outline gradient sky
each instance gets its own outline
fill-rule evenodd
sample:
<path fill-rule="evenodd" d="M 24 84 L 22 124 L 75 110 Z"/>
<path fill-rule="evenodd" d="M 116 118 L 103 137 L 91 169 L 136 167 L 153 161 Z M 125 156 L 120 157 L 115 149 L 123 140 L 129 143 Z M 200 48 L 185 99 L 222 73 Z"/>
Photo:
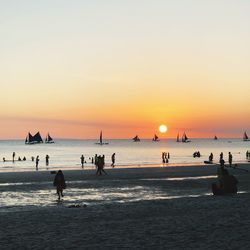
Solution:
<path fill-rule="evenodd" d="M 44 134 L 50 131 L 53 136 L 64 138 L 96 138 L 102 128 L 106 138 L 130 138 L 137 134 L 146 138 L 152 137 L 160 124 L 164 123 L 170 128 L 165 137 L 175 137 L 177 133 L 185 131 L 192 137 L 209 137 L 216 134 L 220 137 L 240 137 L 245 130 L 250 132 L 250 1 L 246 0 L 177 0 L 173 1 L 163 0 L 93 0 L 89 1 L 79 0 L 45 0 L 41 1 L 25 0 L 0 1 L 0 81 L 1 85 L 0 110 L 1 125 L 0 138 L 24 138 L 29 130 L 32 134 L 38 130 Z"/>

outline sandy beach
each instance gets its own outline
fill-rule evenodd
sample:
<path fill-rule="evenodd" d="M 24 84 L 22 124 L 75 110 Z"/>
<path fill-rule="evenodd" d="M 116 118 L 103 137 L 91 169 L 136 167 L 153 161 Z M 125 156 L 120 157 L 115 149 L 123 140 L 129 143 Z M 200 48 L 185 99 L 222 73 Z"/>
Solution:
<path fill-rule="evenodd" d="M 250 249 L 250 218 L 249 173 L 229 168 L 230 173 L 234 174 L 239 181 L 239 194 L 220 197 L 211 196 L 210 184 L 216 180 L 216 165 L 204 166 L 164 167 L 117 169 L 107 169 L 108 176 L 95 176 L 95 172 L 90 170 L 78 171 L 64 171 L 67 187 L 63 201 L 58 202 L 55 190 L 52 184 L 54 175 L 49 172 L 0 173 L 1 230 L 0 237 L 1 249 L 115 249 L 119 248 L 132 249 Z M 241 164 L 239 168 L 250 169 L 250 164 Z"/>

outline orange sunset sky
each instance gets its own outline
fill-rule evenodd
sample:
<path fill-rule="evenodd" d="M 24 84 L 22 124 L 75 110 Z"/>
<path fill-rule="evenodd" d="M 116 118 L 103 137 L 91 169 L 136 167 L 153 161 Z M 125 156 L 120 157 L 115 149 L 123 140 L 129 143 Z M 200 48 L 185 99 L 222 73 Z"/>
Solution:
<path fill-rule="evenodd" d="M 15 1 L 0 2 L 0 45 L 1 49 L 0 64 L 0 80 L 1 84 L 0 111 L 1 124 L 0 139 L 24 138 L 28 132 L 34 133 L 39 131 L 44 135 L 49 131 L 54 138 L 97 138 L 102 128 L 105 138 L 131 138 L 137 134 L 142 138 L 150 138 L 157 132 L 159 124 L 167 124 L 168 131 L 163 137 L 175 137 L 178 132 L 186 131 L 190 137 L 210 137 L 216 135 L 220 137 L 241 137 L 244 131 L 250 131 L 250 2 L 242 0 L 236 1 L 226 0 L 214 1 L 180 0 L 172 1 L 154 0 L 100 1 L 48 1 Z"/>

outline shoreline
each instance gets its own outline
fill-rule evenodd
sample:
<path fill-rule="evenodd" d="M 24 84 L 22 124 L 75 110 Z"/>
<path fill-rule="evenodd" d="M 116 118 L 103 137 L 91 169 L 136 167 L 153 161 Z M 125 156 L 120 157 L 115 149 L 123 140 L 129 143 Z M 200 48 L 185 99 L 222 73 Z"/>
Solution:
<path fill-rule="evenodd" d="M 144 165 L 139 167 L 136 165 L 127 167 L 119 168 L 104 168 L 108 175 L 96 176 L 96 168 L 90 169 L 61 169 L 65 176 L 67 182 L 67 176 L 71 180 L 76 179 L 93 180 L 97 180 L 98 178 L 102 180 L 119 179 L 127 178 L 129 179 L 157 177 L 157 178 L 163 174 L 170 177 L 183 177 L 191 175 L 194 176 L 215 174 L 216 176 L 218 164 L 190 164 L 186 165 L 182 164 L 174 165 L 160 165 L 162 164 L 157 165 L 153 165 L 147 166 Z M 47 169 L 49 170 L 29 171 L 31 170 L 23 171 L 0 172 L 0 184 L 7 183 L 11 181 L 13 183 L 23 182 L 42 181 L 50 180 L 51 181 L 54 177 L 54 173 L 50 173 L 57 170 L 53 169 Z M 239 173 L 244 172 L 239 170 L 244 169 L 250 171 L 250 163 L 240 163 L 236 168 L 225 165 L 225 167 L 235 174 Z"/>

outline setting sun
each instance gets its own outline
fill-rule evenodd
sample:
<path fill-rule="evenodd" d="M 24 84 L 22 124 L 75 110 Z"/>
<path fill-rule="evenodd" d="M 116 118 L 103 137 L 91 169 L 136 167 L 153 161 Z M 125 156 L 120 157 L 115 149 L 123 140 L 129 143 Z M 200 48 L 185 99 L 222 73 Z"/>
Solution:
<path fill-rule="evenodd" d="M 167 126 L 165 125 L 160 125 L 159 127 L 159 131 L 162 133 L 166 133 L 167 131 Z"/>

